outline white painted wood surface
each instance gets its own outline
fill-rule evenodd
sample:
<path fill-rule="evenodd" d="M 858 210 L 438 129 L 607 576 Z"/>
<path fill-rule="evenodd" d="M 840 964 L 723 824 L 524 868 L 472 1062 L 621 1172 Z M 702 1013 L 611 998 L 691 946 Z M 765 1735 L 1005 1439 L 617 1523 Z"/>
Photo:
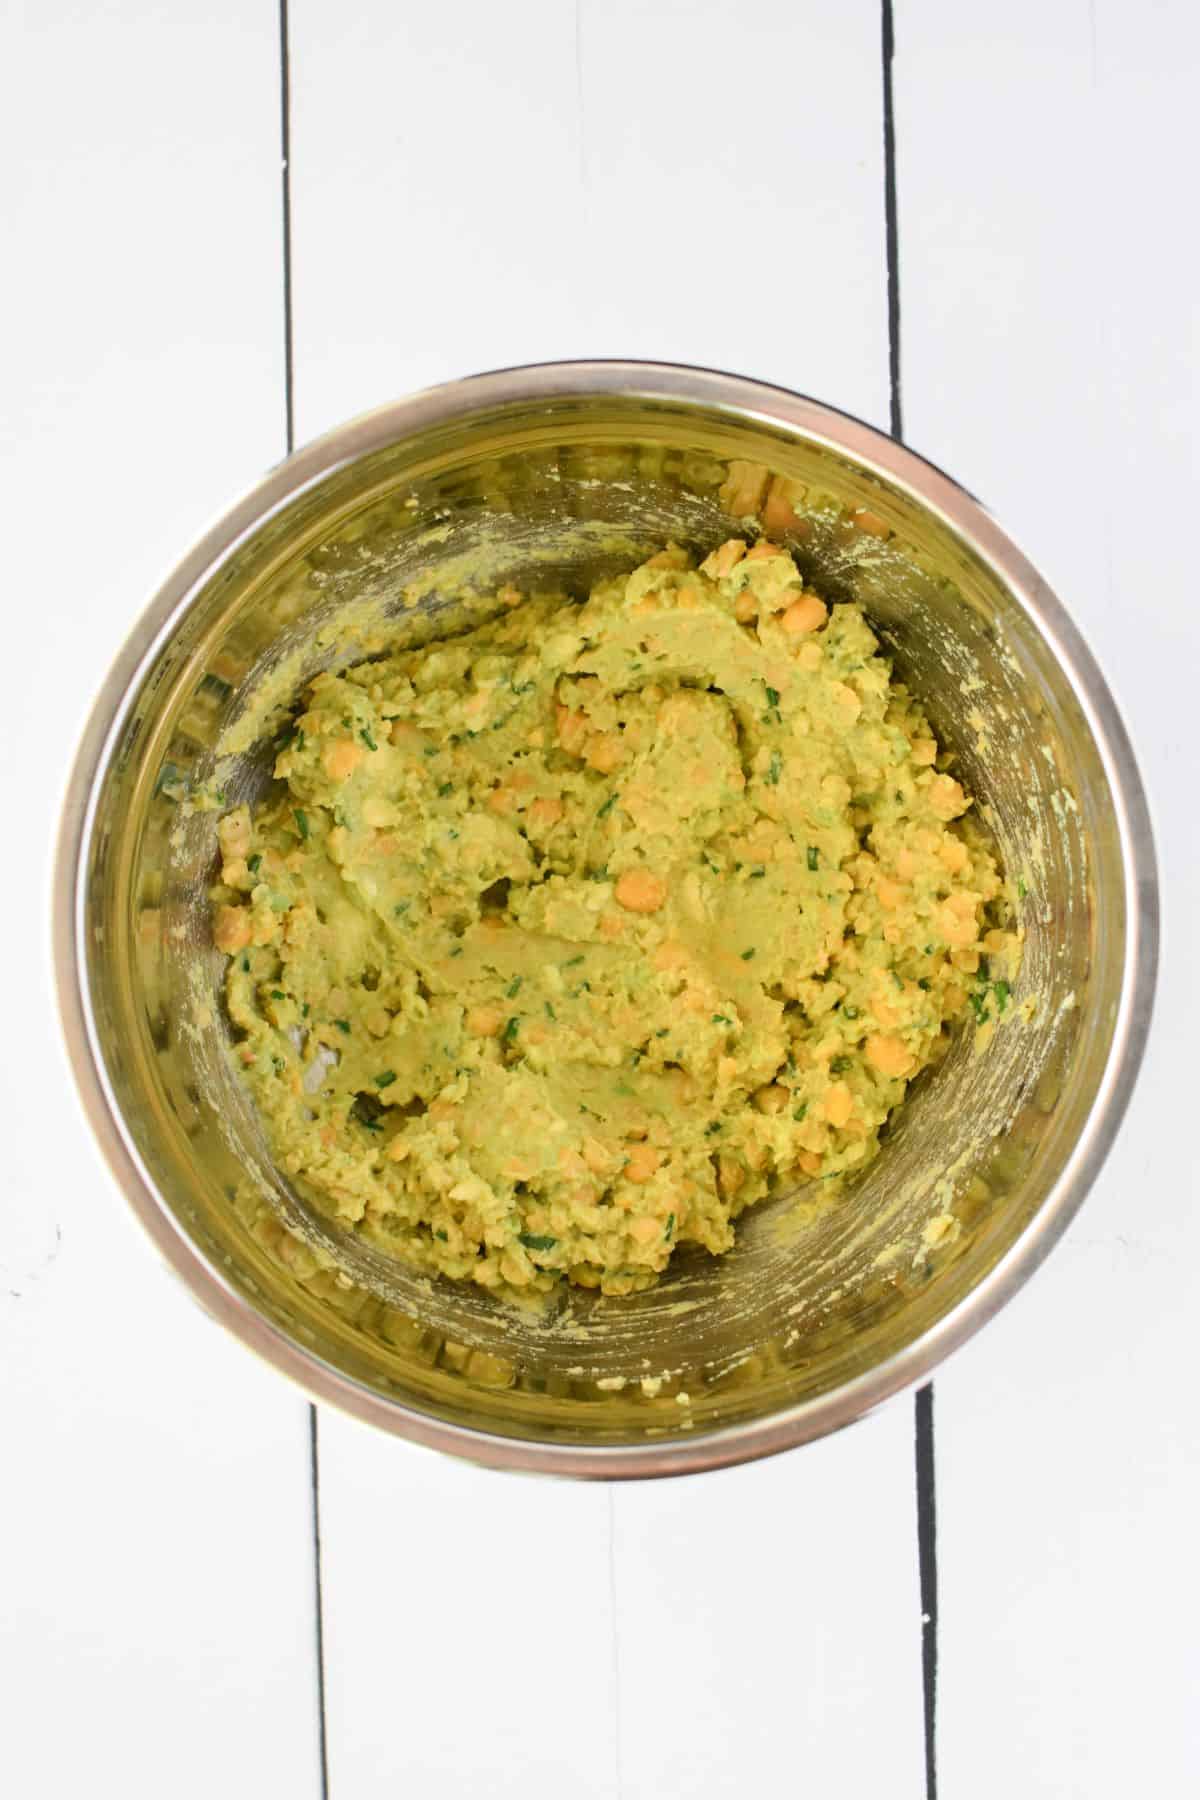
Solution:
<path fill-rule="evenodd" d="M 52 1800 L 100 1792 L 206 1800 L 215 1794 L 318 1794 L 306 1404 L 216 1330 L 155 1262 L 109 1182 L 82 1121 L 59 1045 L 46 956 L 49 851 L 66 771 L 91 693 L 153 587 L 193 536 L 283 449 L 277 36 L 274 19 L 236 4 L 170 9 L 147 3 L 97 10 L 49 3 L 5 15 L 0 122 L 5 258 L 0 491 L 3 495 L 5 702 L 0 712 L 0 765 L 6 772 L 4 883 L 3 1185 L 0 1214 L 0 1784 L 11 1800 Z"/>
<path fill-rule="evenodd" d="M 297 432 L 301 440 L 393 392 L 478 369 L 565 355 L 661 356 L 741 369 L 830 394 L 884 424 L 888 407 L 879 14 L 861 2 L 820 20 L 816 6 L 760 8 L 738 25 L 734 68 L 725 6 L 529 5 L 514 13 L 480 0 L 455 8 L 452 35 L 437 12 L 360 3 L 352 25 L 330 7 L 305 0 L 291 8 L 293 293 Z M 848 1793 L 885 1781 L 901 1800 L 924 1793 L 911 1411 L 909 1403 L 804 1456 L 648 1491 L 570 1491 L 442 1467 L 337 1417 L 321 1417 L 321 1467 L 330 1785 L 338 1800 L 406 1787 L 434 1800 L 472 1790 L 550 1795 L 569 1775 L 586 1796 L 786 1794 L 802 1783 Z M 476 1530 L 512 1553 L 470 1552 L 464 1592 L 446 1615 L 444 1564 Z M 804 105 L 773 110 L 760 104 L 767 70 L 804 67 Z M 738 118 L 716 157 L 702 117 L 714 96 Z M 546 1561 L 545 1589 L 527 1594 L 518 1574 L 528 1546 Z M 877 1734 L 853 1729 L 865 1707 L 880 1721 Z"/>
<path fill-rule="evenodd" d="M 1193 536 L 1200 476 L 1200 271 L 1194 231 L 1200 14 L 1184 0 L 1133 8 L 1118 0 L 1017 1 L 1001 10 L 904 0 L 896 35 L 905 435 L 987 500 L 1054 582 L 1104 664 L 1135 740 L 1155 813 L 1167 921 L 1154 1036 L 1129 1117 L 1104 1174 L 1068 1236 L 1027 1291 L 936 1381 L 941 1608 L 939 1758 L 943 1794 L 985 1800 L 1195 1793 L 1200 1776 L 1200 1552 L 1200 1418 L 1195 1393 L 1200 1257 L 1193 1038 L 1200 984 L 1196 939 L 1200 870 L 1195 831 L 1197 615 Z"/>
<path fill-rule="evenodd" d="M 9 281 L 4 292 L 5 646 L 22 675 L 0 716 L 0 753 L 10 771 L 8 832 L 29 874 L 1 900 L 19 1034 L 5 1040 L 6 1191 L 0 1205 L 0 1683 L 6 1792 L 33 1800 L 115 1783 L 129 1797 L 321 1793 L 305 1403 L 206 1322 L 144 1251 L 86 1140 L 56 1043 L 43 948 L 47 858 L 59 792 L 89 694 L 158 577 L 217 509 L 283 451 L 284 404 L 278 16 L 268 5 L 129 4 L 101 15 L 53 1 L 8 12 L 0 36 Z M 1116 1154 L 1080 1220 L 1030 1291 L 937 1378 L 941 1613 L 939 1755 L 942 1800 L 1190 1792 L 1200 1775 L 1196 1548 L 1200 1437 L 1190 1381 L 1200 1265 L 1184 1048 L 1199 989 L 1189 930 L 1198 900 L 1187 682 L 1198 645 L 1187 530 L 1196 497 L 1197 327 L 1191 193 L 1199 28 L 1182 0 L 981 6 L 897 0 L 896 100 L 905 421 L 908 438 L 980 493 L 1049 573 L 1114 676 L 1152 788 L 1169 897 L 1166 970 L 1150 1061 Z M 812 392 L 885 425 L 888 408 L 880 14 L 875 3 L 763 0 L 743 18 L 709 0 L 534 0 L 444 8 L 291 0 L 294 397 L 299 442 L 380 399 L 479 367 L 576 354 L 661 356 L 741 369 Z M 925 1794 L 910 1400 L 834 1439 L 755 1468 L 640 1488 L 569 1487 L 463 1469 L 323 1412 L 320 1430 L 328 1793 L 336 1800 L 484 1793 L 605 1797 Z M 547 1572 L 533 1597 L 514 1572 L 530 1544 Z M 466 1571 L 448 1608 L 444 1564 Z"/>

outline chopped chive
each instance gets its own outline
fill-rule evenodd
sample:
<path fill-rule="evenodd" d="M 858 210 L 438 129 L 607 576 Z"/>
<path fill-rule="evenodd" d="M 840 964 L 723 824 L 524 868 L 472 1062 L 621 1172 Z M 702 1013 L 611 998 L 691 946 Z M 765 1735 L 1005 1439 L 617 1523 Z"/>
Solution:
<path fill-rule="evenodd" d="M 447 797 L 453 790 L 453 781 L 447 780 L 438 785 L 437 792 L 439 797 Z"/>
<path fill-rule="evenodd" d="M 918 979 L 917 985 L 920 990 L 927 992 L 931 990 L 931 981 L 927 978 L 923 977 Z"/>
<path fill-rule="evenodd" d="M 572 967 L 583 962 L 585 956 L 581 953 L 566 961 L 562 966 L 566 968 Z"/>
<path fill-rule="evenodd" d="M 764 865 L 757 865 L 749 871 L 749 879 L 757 879 L 765 877 L 766 871 Z"/>
<path fill-rule="evenodd" d="M 439 1228 L 434 1231 L 435 1238 L 443 1243 L 448 1242 L 448 1233 L 444 1230 Z"/>
<path fill-rule="evenodd" d="M 301 1005 L 301 1018 L 308 1018 L 310 1011 L 309 1003 L 306 1002 Z"/>
<path fill-rule="evenodd" d="M 769 705 L 773 708 L 778 708 L 780 703 L 780 692 L 768 684 L 765 688 L 766 695 Z"/>
<path fill-rule="evenodd" d="M 280 989 L 270 990 L 269 996 L 272 1000 L 279 1001 L 284 1001 L 287 997 Z"/>
<path fill-rule="evenodd" d="M 655 1032 L 656 1037 L 660 1039 L 666 1037 L 669 1033 L 669 1028 L 663 1028 Z"/>
<path fill-rule="evenodd" d="M 724 1025 L 728 1027 L 733 1027 L 733 1020 L 727 1016 L 719 1013 L 714 1013 L 710 1022 Z"/>
<path fill-rule="evenodd" d="M 516 996 L 522 985 L 523 977 L 517 975 L 506 990 L 506 997 L 512 998 Z"/>
<path fill-rule="evenodd" d="M 241 962 L 241 967 L 243 972 L 249 973 L 250 968 L 250 964 L 248 955 L 243 955 Z"/>
<path fill-rule="evenodd" d="M 850 1068 L 851 1064 L 851 1059 L 847 1056 L 839 1056 L 832 1059 L 829 1065 L 830 1072 L 835 1075 L 840 1075 Z"/>
<path fill-rule="evenodd" d="M 969 993 L 968 999 L 974 1013 L 977 1024 L 983 1024 L 989 1017 L 986 1004 L 986 988 L 981 992 L 977 990 Z"/>
<path fill-rule="evenodd" d="M 1022 900 L 1026 898 L 1027 894 L 1027 888 L 1024 880 L 1019 878 L 1017 882 L 1017 890 L 1018 898 Z"/>
<path fill-rule="evenodd" d="M 394 1083 L 397 1078 L 395 1071 L 388 1069 L 374 1076 L 373 1079 L 376 1086 L 382 1089 Z"/>
<path fill-rule="evenodd" d="M 411 901 L 407 899 L 397 902 L 394 906 L 394 916 L 401 917 L 409 911 L 411 905 Z"/>
<path fill-rule="evenodd" d="M 299 809 L 294 809 L 293 815 L 302 840 L 307 840 L 309 836 L 309 822 L 306 813 Z"/>
<path fill-rule="evenodd" d="M 667 1239 L 671 1239 L 674 1234 L 676 1222 L 676 1215 L 672 1212 L 668 1216 L 664 1230 L 664 1234 Z"/>
<path fill-rule="evenodd" d="M 778 751 L 772 751 L 769 766 L 765 774 L 764 779 L 768 785 L 778 785 L 782 769 L 782 759 Z"/>
<path fill-rule="evenodd" d="M 616 804 L 617 794 L 615 790 L 598 809 L 596 815 L 597 819 L 601 819 L 607 816 Z"/>
<path fill-rule="evenodd" d="M 1002 1013 L 1005 1009 L 1011 993 L 1010 984 L 1005 980 L 1001 979 L 994 983 L 994 990 L 997 1000 L 998 1010 Z"/>
<path fill-rule="evenodd" d="M 550 1020 L 556 1022 L 556 1015 L 550 1002 L 546 1001 L 544 1004 L 545 1013 Z"/>
<path fill-rule="evenodd" d="M 503 1041 L 510 1043 L 514 1041 L 517 1035 L 519 1028 L 519 1020 L 517 1016 L 509 1017 L 502 1034 Z"/>
<path fill-rule="evenodd" d="M 517 1240 L 527 1249 L 543 1252 L 551 1250 L 557 1246 L 558 1240 L 555 1236 L 527 1233 L 520 1233 Z"/>
<path fill-rule="evenodd" d="M 799 1122 L 803 1121 L 807 1114 L 808 1106 L 808 1102 L 802 1102 L 793 1112 L 793 1117 L 794 1121 Z"/>
<path fill-rule="evenodd" d="M 338 1019 L 334 1021 L 335 1026 L 344 1034 L 349 1034 L 351 1031 L 350 1023 L 346 1020 L 342 1019 Z"/>
<path fill-rule="evenodd" d="M 261 866 L 262 862 L 262 857 L 260 853 L 255 853 L 247 860 L 247 868 L 250 873 L 257 873 Z"/>
<path fill-rule="evenodd" d="M 810 872 L 816 872 L 819 865 L 819 852 L 817 846 L 809 845 L 806 853 L 807 861 L 807 866 Z"/>
<path fill-rule="evenodd" d="M 378 745 L 371 732 L 367 727 L 360 729 L 359 735 L 362 740 L 370 751 L 374 752 L 378 750 Z"/>
<path fill-rule="evenodd" d="M 741 953 L 741 960 L 746 961 L 752 960 L 755 956 L 756 952 L 754 948 L 751 948 Z"/>
<path fill-rule="evenodd" d="M 458 943 L 449 953 L 451 959 L 459 957 L 463 954 L 463 946 Z"/>
<path fill-rule="evenodd" d="M 712 1120 L 705 1128 L 705 1135 L 713 1135 L 720 1132 L 722 1128 L 722 1122 L 719 1120 Z"/>
<path fill-rule="evenodd" d="M 903 992 L 904 984 L 903 979 L 894 968 L 891 972 L 893 980 L 898 990 Z"/>

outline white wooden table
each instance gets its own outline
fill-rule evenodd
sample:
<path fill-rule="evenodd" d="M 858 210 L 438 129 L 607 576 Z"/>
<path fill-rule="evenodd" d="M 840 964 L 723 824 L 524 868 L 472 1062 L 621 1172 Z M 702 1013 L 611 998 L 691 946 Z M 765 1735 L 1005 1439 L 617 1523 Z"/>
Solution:
<path fill-rule="evenodd" d="M 19 0 L 2 25 L 4 647 L 4 1179 L 0 1223 L 0 1782 L 12 1800 L 67 1796 L 602 1797 L 948 1796 L 952 1800 L 1185 1795 L 1200 1781 L 1197 1101 L 1196 552 L 1200 338 L 1195 213 L 1200 16 L 1190 0 L 895 0 L 894 160 L 885 134 L 885 25 L 877 0 L 580 0 L 298 1 L 132 0 L 104 8 Z M 156 581 L 218 509 L 296 442 L 379 400 L 477 368 L 572 355 L 662 356 L 756 373 L 888 424 L 982 495 L 1057 585 L 1115 682 L 1152 792 L 1166 892 L 1166 951 L 1155 1032 L 1132 1112 L 1097 1189 L 1044 1273 L 935 1380 L 936 1618 L 927 1529 L 922 1585 L 911 1397 L 830 1441 L 742 1471 L 632 1488 L 553 1485 L 461 1468 L 321 1412 L 210 1325 L 143 1248 L 85 1135 L 57 1042 L 46 954 L 49 852 L 60 791 L 89 695 Z M 517 1572 L 531 1543 L 546 1584 L 532 1597 Z M 446 1564 L 466 1573 L 448 1602 Z"/>

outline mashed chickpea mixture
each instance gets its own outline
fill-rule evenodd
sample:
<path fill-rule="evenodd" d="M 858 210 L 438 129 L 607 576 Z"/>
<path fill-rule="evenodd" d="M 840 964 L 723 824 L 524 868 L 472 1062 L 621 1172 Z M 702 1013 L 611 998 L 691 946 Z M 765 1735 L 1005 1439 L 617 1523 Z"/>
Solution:
<path fill-rule="evenodd" d="M 458 637 L 315 679 L 277 756 L 278 798 L 221 819 L 222 883 L 214 892 L 214 940 L 229 956 L 227 994 L 239 1059 L 278 1160 L 336 1220 L 410 1264 L 501 1291 L 547 1289 L 564 1279 L 619 1295 L 650 1285 L 681 1243 L 727 1251 L 737 1215 L 776 1185 L 853 1171 L 874 1155 L 882 1125 L 986 979 L 1003 1012 L 1017 945 L 1002 921 L 1001 877 L 981 835 L 959 822 L 970 803 L 855 604 L 829 605 L 806 586 L 785 550 L 731 539 L 698 566 L 676 547 L 594 590 L 585 604 L 503 590 L 499 615 Z"/>

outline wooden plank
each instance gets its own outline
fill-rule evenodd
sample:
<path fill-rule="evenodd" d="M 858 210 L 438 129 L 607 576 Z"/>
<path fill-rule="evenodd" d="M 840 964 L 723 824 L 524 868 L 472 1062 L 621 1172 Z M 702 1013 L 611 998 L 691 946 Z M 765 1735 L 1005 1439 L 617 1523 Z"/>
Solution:
<path fill-rule="evenodd" d="M 159 577 L 224 502 L 282 452 L 278 63 L 274 18 L 227 1 L 214 7 L 20 8 L 5 15 L 1 125 L 8 275 L 3 360 L 7 698 L 0 716 L 0 759 L 11 775 L 6 804 L 6 1014 L 0 1089 L 9 1104 L 0 1231 L 0 1415 L 5 1475 L 0 1488 L 0 1652 L 6 1789 L 34 1800 L 112 1785 L 129 1796 L 318 1791 L 306 1405 L 204 1318 L 153 1259 L 104 1173 L 68 1087 L 44 949 L 48 862 L 59 794 L 93 688 Z"/>
<path fill-rule="evenodd" d="M 937 1440 L 942 1632 L 939 1761 L 944 1792 L 988 1798 L 1193 1792 L 1200 1773 L 1196 1518 L 1200 1505 L 1200 1426 L 1194 1400 L 1194 1323 L 1200 1303 L 1200 1245 L 1190 1043 L 1200 986 L 1194 930 L 1200 875 L 1192 817 L 1195 762 L 1191 684 L 1200 646 L 1188 536 L 1198 479 L 1197 251 L 1191 230 L 1200 18 L 1175 0 L 1138 12 L 1111 0 L 1047 7 L 1023 0 L 999 13 L 928 0 L 899 11 L 897 53 L 905 420 L 908 438 L 982 494 L 1055 583 L 1114 680 L 1156 809 L 1168 928 L 1151 1052 L 1117 1148 L 1075 1226 L 1029 1290 L 937 1380 Z"/>
<path fill-rule="evenodd" d="M 808 389 L 885 424 L 888 412 L 879 21 L 875 6 L 761 5 L 735 24 L 722 6 L 527 4 L 515 15 L 475 0 L 452 12 L 396 8 L 371 0 L 348 17 L 300 0 L 292 8 L 293 279 L 298 437 L 414 386 L 492 366 L 571 355 L 659 356 L 737 368 Z M 911 1405 L 905 1402 L 834 1441 L 749 1471 L 638 1490 L 569 1489 L 456 1469 L 322 1414 L 321 1469 L 331 1786 L 341 1800 L 407 1784 L 430 1800 L 488 1781 L 489 1791 L 549 1793 L 567 1768 L 586 1794 L 726 1793 L 745 1767 L 766 1796 L 817 1782 L 838 1793 L 882 1782 L 900 1798 L 923 1793 Z M 532 1594 L 519 1575 L 521 1547 L 535 1543 L 554 1575 Z"/>

